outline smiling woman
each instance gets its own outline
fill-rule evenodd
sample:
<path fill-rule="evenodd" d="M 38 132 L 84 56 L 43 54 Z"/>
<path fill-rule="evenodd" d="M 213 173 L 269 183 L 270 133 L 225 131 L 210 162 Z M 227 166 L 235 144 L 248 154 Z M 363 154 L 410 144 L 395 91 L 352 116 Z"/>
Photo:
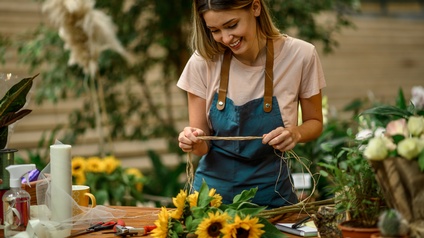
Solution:
<path fill-rule="evenodd" d="M 284 158 L 286 151 L 290 151 L 298 143 L 314 140 L 320 135 L 322 128 L 322 115 L 321 90 L 326 84 L 317 51 L 312 44 L 280 33 L 272 21 L 268 8 L 263 0 L 228 1 L 224 0 L 196 0 L 193 5 L 193 26 L 194 30 L 192 45 L 194 51 L 176 85 L 187 92 L 189 112 L 189 126 L 185 127 L 178 137 L 181 150 L 202 156 L 194 176 L 194 189 L 199 190 L 203 181 L 222 195 L 224 204 L 231 203 L 234 196 L 246 190 L 258 187 L 257 196 L 252 200 L 256 204 L 274 208 L 297 203 L 297 198 L 290 180 L 290 173 Z M 216 138 L 253 136 L 260 139 L 235 141 L 221 140 L 204 141 L 203 136 L 212 136 Z M 302 108 L 302 118 L 301 125 L 297 125 L 299 103 Z"/>

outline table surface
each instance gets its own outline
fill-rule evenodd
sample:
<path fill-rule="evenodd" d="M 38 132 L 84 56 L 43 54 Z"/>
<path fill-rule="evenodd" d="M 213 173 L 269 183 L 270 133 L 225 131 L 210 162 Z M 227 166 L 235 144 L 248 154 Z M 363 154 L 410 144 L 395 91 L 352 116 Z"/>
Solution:
<path fill-rule="evenodd" d="M 122 210 L 126 212 L 126 215 L 122 219 L 125 223 L 126 226 L 130 226 L 136 228 L 137 228 L 149 225 L 154 225 L 154 223 L 157 219 L 160 209 L 158 208 L 141 207 L 121 206 L 112 206 L 112 208 Z M 76 236 L 81 238 L 88 237 L 93 237 L 112 238 L 116 238 L 115 234 L 111 233 L 103 234 L 104 231 L 99 231 L 91 233 L 78 236 Z M 299 219 L 305 216 L 304 214 L 292 214 L 287 216 L 279 222 L 294 222 Z M 300 237 L 298 236 L 285 233 L 287 237 L 291 238 Z M 3 230 L 0 230 L 0 237 L 4 237 Z M 153 237 L 148 235 L 143 236 L 144 237 Z M 142 236 L 131 236 L 134 237 L 140 237 Z M 71 233 L 77 232 L 76 230 Z"/>

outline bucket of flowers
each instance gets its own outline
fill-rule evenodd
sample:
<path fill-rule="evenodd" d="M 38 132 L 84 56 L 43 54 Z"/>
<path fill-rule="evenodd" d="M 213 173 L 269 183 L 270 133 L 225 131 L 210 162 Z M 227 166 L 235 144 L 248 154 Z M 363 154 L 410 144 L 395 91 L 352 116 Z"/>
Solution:
<path fill-rule="evenodd" d="M 364 151 L 364 156 L 367 158 L 374 169 L 377 180 L 385 196 L 386 202 L 389 207 L 398 211 L 409 224 L 409 237 L 424 237 L 424 129 L 424 122 L 423 111 L 417 110 L 403 110 L 399 108 L 391 106 L 380 106 L 367 111 L 363 114 L 378 115 L 388 115 L 395 116 L 385 124 L 385 128 L 378 128 L 370 139 Z"/>
<path fill-rule="evenodd" d="M 222 197 L 212 188 L 210 189 L 204 181 L 200 190 L 190 194 L 185 190 L 181 190 L 179 194 L 172 199 L 176 209 L 168 209 L 163 206 L 154 225 L 158 227 L 153 230 L 151 235 L 157 238 L 178 237 L 200 237 L 204 238 L 221 237 L 227 238 L 234 237 L 259 238 L 259 237 L 270 238 L 286 237 L 274 225 L 259 214 L 266 208 L 252 203 L 251 200 L 256 194 L 257 188 L 243 191 L 241 194 L 235 196 L 232 204 L 222 204 Z"/>

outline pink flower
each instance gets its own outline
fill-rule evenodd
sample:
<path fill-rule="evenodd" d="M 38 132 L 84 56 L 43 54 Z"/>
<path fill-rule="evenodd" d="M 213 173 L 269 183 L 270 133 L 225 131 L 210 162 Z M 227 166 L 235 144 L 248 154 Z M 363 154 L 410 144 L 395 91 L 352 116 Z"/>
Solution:
<path fill-rule="evenodd" d="M 395 120 L 388 123 L 386 127 L 386 135 L 388 136 L 403 135 L 404 137 L 408 137 L 409 133 L 408 132 L 406 119 L 402 118 L 402 119 Z"/>

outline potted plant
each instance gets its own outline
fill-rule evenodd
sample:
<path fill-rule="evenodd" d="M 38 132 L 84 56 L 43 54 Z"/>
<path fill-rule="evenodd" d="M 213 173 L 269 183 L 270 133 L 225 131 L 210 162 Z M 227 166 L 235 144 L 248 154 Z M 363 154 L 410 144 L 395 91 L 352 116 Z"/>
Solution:
<path fill-rule="evenodd" d="M 424 237 L 424 208 L 423 204 L 424 192 L 422 185 L 424 182 L 424 110 L 407 110 L 402 113 L 395 112 L 401 112 L 399 108 L 395 108 L 388 106 L 381 106 L 368 111 L 367 113 L 383 113 L 400 116 L 400 118 L 389 121 L 385 127 L 384 133 L 378 134 L 371 138 L 365 150 L 364 155 L 370 162 L 375 171 L 376 178 L 383 191 L 389 207 L 398 211 L 407 221 L 410 229 L 409 234 L 410 237 Z"/>
<path fill-rule="evenodd" d="M 385 208 L 385 200 L 375 176 L 372 168 L 363 155 L 363 146 L 368 142 L 359 135 L 353 137 L 353 133 L 350 128 L 347 133 L 352 140 L 334 157 L 328 158 L 326 162 L 318 163 L 323 169 L 319 172 L 331 181 L 329 187 L 335 196 L 335 213 L 340 214 L 347 213 L 346 220 L 339 224 L 338 227 L 341 231 L 344 237 L 357 237 L 352 234 L 345 233 L 364 233 L 367 238 L 372 234 L 378 232 L 377 224 L 379 215 Z"/>
<path fill-rule="evenodd" d="M 25 78 L 21 80 L 17 83 L 12 86 L 4 95 L 0 102 L 0 149 L 4 149 L 6 147 L 9 133 L 9 126 L 30 113 L 32 111 L 28 109 L 22 109 L 26 103 L 26 98 L 28 93 L 31 88 L 33 83 L 33 79 L 38 76 L 38 74 L 29 78 Z M 10 76 L 6 77 L 4 81 L 2 80 L 0 81 L 0 85 L 6 85 L 7 81 L 10 80 Z M 3 89 L 7 87 L 2 86 Z"/>

